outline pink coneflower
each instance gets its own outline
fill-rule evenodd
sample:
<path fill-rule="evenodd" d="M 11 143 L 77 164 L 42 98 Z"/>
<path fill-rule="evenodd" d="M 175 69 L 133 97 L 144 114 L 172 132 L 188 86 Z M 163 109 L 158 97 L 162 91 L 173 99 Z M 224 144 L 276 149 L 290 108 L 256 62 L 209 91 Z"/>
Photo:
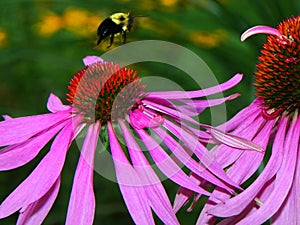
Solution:
<path fill-rule="evenodd" d="M 203 145 L 213 140 L 218 141 L 220 136 L 226 144 L 244 149 L 259 149 L 259 147 L 240 138 L 236 138 L 231 135 L 221 135 L 220 131 L 198 123 L 192 116 L 197 116 L 207 107 L 220 104 L 237 96 L 237 94 L 218 99 L 206 100 L 200 98 L 227 90 L 235 85 L 240 81 L 242 76 L 238 74 L 228 81 L 220 85 L 203 90 L 193 91 L 144 92 L 145 86 L 134 71 L 125 67 L 121 68 L 116 63 L 104 62 L 99 58 L 94 56 L 90 56 L 83 59 L 86 67 L 76 74 L 70 82 L 67 99 L 72 105 L 63 105 L 56 95 L 50 94 L 47 106 L 51 113 L 47 114 L 17 118 L 11 118 L 5 115 L 5 121 L 0 122 L 0 146 L 4 146 L 0 152 L 0 170 L 9 170 L 19 167 L 31 161 L 48 142 L 54 137 L 50 150 L 31 173 L 0 205 L 0 219 L 19 211 L 18 224 L 41 224 L 51 208 L 57 196 L 60 185 L 60 176 L 68 149 L 70 145 L 78 135 L 85 137 L 81 149 L 81 153 L 75 174 L 67 213 L 66 224 L 92 224 L 95 210 L 95 202 L 93 186 L 94 159 L 99 136 L 103 140 L 107 140 L 114 164 L 117 179 L 123 198 L 135 224 L 154 224 L 152 210 L 166 224 L 175 224 L 179 223 L 172 208 L 168 196 L 151 163 L 167 177 L 179 185 L 200 194 L 210 196 L 210 192 L 196 185 L 187 174 L 191 172 L 231 193 L 234 188 L 240 188 L 229 179 L 219 164 L 214 161 L 214 157 Z M 183 165 L 188 171 L 182 170 Z M 102 143 L 102 147 L 108 145 Z"/>
<path fill-rule="evenodd" d="M 264 26 L 253 27 L 245 32 L 241 37 L 242 41 L 255 34 L 268 34 L 267 41 L 263 46 L 255 74 L 256 99 L 223 126 L 228 131 L 232 131 L 233 134 L 253 141 L 266 149 L 265 154 L 261 152 L 238 150 L 222 145 L 214 149 L 218 161 L 227 171 L 228 176 L 237 183 L 243 186 L 248 181 L 249 185 L 244 191 L 230 195 L 218 186 L 211 195 L 222 200 L 218 205 L 208 201 L 199 217 L 198 224 L 214 224 L 217 217 L 224 218 L 219 224 L 259 225 L 269 220 L 274 224 L 300 224 L 300 152 L 300 119 L 299 115 L 300 101 L 300 16 L 290 18 L 280 23 L 276 29 Z"/>

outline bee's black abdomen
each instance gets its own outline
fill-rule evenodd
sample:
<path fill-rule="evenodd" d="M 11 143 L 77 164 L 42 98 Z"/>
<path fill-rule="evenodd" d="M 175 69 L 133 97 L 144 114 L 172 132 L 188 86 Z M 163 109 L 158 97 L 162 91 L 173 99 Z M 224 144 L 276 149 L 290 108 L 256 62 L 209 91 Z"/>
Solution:
<path fill-rule="evenodd" d="M 99 38 L 97 42 L 97 45 L 100 44 L 101 41 L 109 37 L 110 36 L 120 32 L 122 32 L 122 26 L 118 25 L 115 23 L 109 18 L 106 18 L 99 26 L 97 32 L 97 34 Z"/>

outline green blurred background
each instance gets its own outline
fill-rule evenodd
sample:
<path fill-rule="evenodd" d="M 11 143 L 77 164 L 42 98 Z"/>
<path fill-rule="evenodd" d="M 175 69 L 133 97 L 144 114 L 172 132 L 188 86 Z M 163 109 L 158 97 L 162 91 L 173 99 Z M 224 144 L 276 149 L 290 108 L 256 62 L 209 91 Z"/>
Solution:
<path fill-rule="evenodd" d="M 250 27 L 259 24 L 264 25 L 275 26 L 282 20 L 293 15 L 298 16 L 300 9 L 300 0 L 217 0 L 192 0 L 188 1 L 164 0 L 147 1 L 143 0 L 136 1 L 122 0 L 115 1 L 107 0 L 34 0 L 1 0 L 0 8 L 0 114 L 8 114 L 14 117 L 43 113 L 47 112 L 46 103 L 48 96 L 52 92 L 64 100 L 69 80 L 83 65 L 81 59 L 87 55 L 100 55 L 107 51 L 107 43 L 103 43 L 99 46 L 95 45 L 97 39 L 96 30 L 101 21 L 114 12 L 131 12 L 136 15 L 144 15 L 148 17 L 136 19 L 132 32 L 127 35 L 127 43 L 139 40 L 160 40 L 173 42 L 189 49 L 201 57 L 210 67 L 220 82 L 225 81 L 238 72 L 246 74 L 243 80 L 234 90 L 228 93 L 238 92 L 242 94 L 240 98 L 227 104 L 229 118 L 253 100 L 254 90 L 251 85 L 260 47 L 265 39 L 265 35 L 259 35 L 248 40 L 244 43 L 240 43 L 240 34 Z M 131 219 L 124 205 L 117 185 L 95 174 L 95 189 L 97 201 L 95 224 L 132 224 Z M 44 224 L 53 225 L 64 224 L 70 190 L 79 152 L 74 145 L 69 152 L 62 176 L 63 180 L 59 197 Z M 133 66 L 141 76 L 160 75 L 173 80 L 187 90 L 197 88 L 195 84 L 180 71 L 165 65 L 154 63 L 147 63 Z M 46 149 L 36 159 L 27 165 L 15 170 L 1 173 L 0 178 L 0 202 L 4 199 L 32 170 L 45 153 Z M 179 212 L 179 218 L 182 224 L 192 224 L 196 221 L 199 209 L 186 215 L 183 210 Z M 0 224 L 15 224 L 17 214 L 0 221 Z M 173 184 L 165 182 L 171 197 L 175 194 L 177 189 Z M 118 37 L 111 49 L 121 44 Z"/>

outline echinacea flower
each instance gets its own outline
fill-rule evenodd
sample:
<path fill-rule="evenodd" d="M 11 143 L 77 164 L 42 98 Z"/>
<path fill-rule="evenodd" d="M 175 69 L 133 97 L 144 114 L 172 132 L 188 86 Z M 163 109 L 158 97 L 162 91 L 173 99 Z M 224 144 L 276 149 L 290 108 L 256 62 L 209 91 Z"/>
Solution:
<path fill-rule="evenodd" d="M 268 34 L 266 42 L 263 46 L 255 74 L 256 99 L 252 103 L 223 125 L 225 129 L 235 135 L 251 140 L 267 150 L 263 152 L 232 149 L 224 145 L 218 146 L 213 149 L 217 160 L 227 171 L 228 176 L 238 184 L 248 187 L 244 190 L 230 195 L 218 186 L 212 193 L 214 197 L 219 198 L 221 202 L 217 204 L 209 201 L 204 207 L 196 224 L 214 224 L 217 218 L 222 218 L 220 224 L 259 225 L 269 220 L 274 224 L 300 224 L 300 139 L 300 118 L 299 114 L 300 104 L 300 16 L 287 19 L 280 23 L 276 29 L 265 26 L 258 26 L 248 29 L 241 37 L 242 41 L 255 34 Z"/>
<path fill-rule="evenodd" d="M 93 223 L 95 208 L 95 201 L 93 185 L 94 161 L 99 138 L 108 144 L 115 168 L 116 178 L 125 202 L 134 222 L 138 224 L 154 224 L 152 210 L 166 224 L 179 224 L 167 194 L 151 163 L 167 177 L 179 185 L 200 194 L 210 196 L 210 192 L 199 186 L 193 182 L 182 167 L 213 184 L 221 187 L 228 192 L 232 193 L 233 188 L 240 188 L 229 179 L 221 166 L 215 162 L 213 157 L 204 145 L 213 140 L 243 149 L 259 149 L 259 147 L 245 140 L 225 134 L 221 135 L 220 131 L 199 123 L 193 117 L 198 115 L 207 107 L 220 104 L 237 96 L 237 94 L 222 98 L 208 100 L 199 98 L 215 94 L 228 89 L 240 82 L 242 75 L 238 74 L 228 81 L 220 85 L 202 90 L 187 91 L 149 92 L 144 91 L 145 86 L 134 71 L 125 67 L 121 68 L 118 64 L 104 61 L 97 56 L 90 56 L 83 59 L 86 67 L 77 73 L 70 82 L 67 99 L 72 105 L 63 105 L 59 98 L 51 93 L 47 106 L 51 113 L 17 118 L 4 117 L 5 121 L 0 122 L 0 146 L 4 146 L 0 152 L 0 167 L 2 171 L 17 168 L 31 161 L 48 142 L 54 138 L 50 150 L 31 173 L 0 205 L 0 219 L 19 211 L 18 224 L 41 224 L 51 208 L 56 198 L 60 185 L 60 177 L 66 155 L 70 145 L 78 135 L 85 137 L 81 149 L 81 153 L 75 174 L 67 213 L 66 224 L 79 224 L 88 225 Z M 102 147 L 108 145 L 102 143 Z"/>

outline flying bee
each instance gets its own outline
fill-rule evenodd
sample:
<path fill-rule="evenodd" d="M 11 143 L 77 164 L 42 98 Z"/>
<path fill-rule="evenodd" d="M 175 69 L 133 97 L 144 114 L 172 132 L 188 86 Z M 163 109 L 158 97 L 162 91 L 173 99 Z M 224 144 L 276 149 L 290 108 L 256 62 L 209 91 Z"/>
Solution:
<path fill-rule="evenodd" d="M 115 35 L 116 35 L 120 34 L 122 43 L 126 43 L 126 32 L 128 32 L 131 30 L 134 18 L 130 13 L 114 13 L 107 18 L 103 21 L 101 23 L 98 28 L 97 33 L 98 39 L 97 44 L 98 46 L 101 42 L 101 41 L 109 38 L 110 43 L 108 47 L 109 49 L 113 43 Z"/>
<path fill-rule="evenodd" d="M 115 13 L 111 15 L 107 18 L 101 22 L 97 30 L 97 34 L 98 38 L 97 45 L 99 45 L 103 39 L 104 40 L 109 39 L 110 44 L 109 44 L 108 48 L 111 47 L 114 41 L 114 37 L 118 35 L 122 36 L 121 37 L 121 41 L 123 44 L 126 43 L 126 33 L 130 31 L 135 17 L 144 17 L 142 16 L 134 16 L 133 17 L 131 13 L 126 13 L 118 12 L 120 13 Z"/>

